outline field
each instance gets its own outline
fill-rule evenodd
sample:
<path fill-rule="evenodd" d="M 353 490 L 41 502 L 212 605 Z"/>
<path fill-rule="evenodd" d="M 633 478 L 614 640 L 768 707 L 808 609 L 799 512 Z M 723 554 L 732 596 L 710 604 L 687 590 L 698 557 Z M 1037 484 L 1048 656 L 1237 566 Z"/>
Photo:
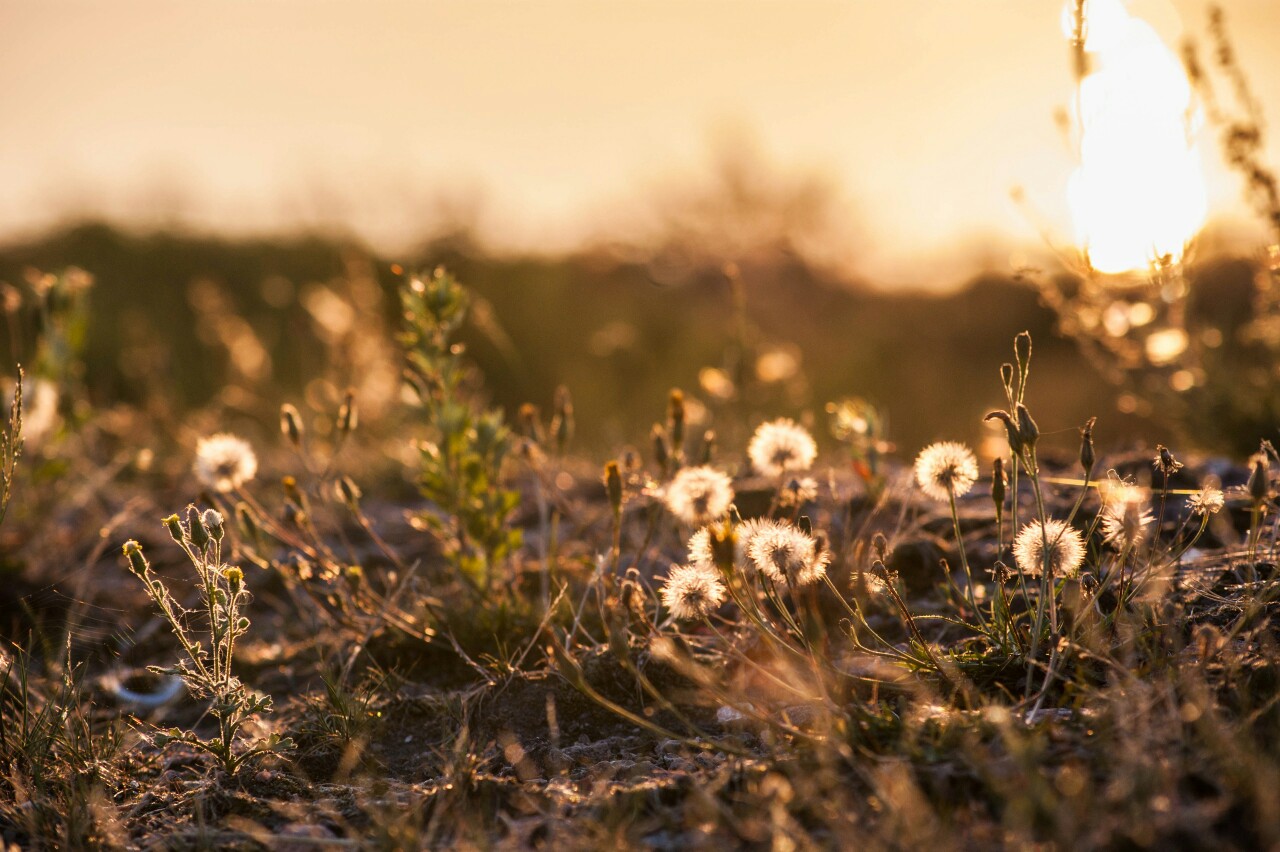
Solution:
<path fill-rule="evenodd" d="M 93 167 L 125 174 L 137 150 L 171 150 L 184 176 L 213 163 L 209 233 L 153 216 L 181 206 L 181 180 L 162 178 L 146 218 L 105 181 L 103 218 L 57 221 L 55 190 L 19 216 L 0 246 L 0 832 L 3 849 L 1280 849 L 1280 181 L 1269 166 L 1260 104 L 1215 8 L 1203 37 L 1174 48 L 1135 3 L 1075 0 L 1060 13 L 1074 89 L 1059 121 L 1075 170 L 1062 176 L 1076 241 L 1058 239 L 1021 188 L 1011 196 L 1045 239 L 1037 253 L 982 221 L 965 177 L 1026 160 L 1017 106 L 916 149 L 908 105 L 946 76 L 948 104 L 928 108 L 930 132 L 952 113 L 1003 105 L 1011 55 L 1032 84 L 1045 59 L 994 6 L 910 19 L 851 8 L 821 19 L 911 60 L 877 75 L 853 141 L 893 149 L 853 158 L 865 178 L 893 173 L 897 207 L 925 223 L 902 236 L 922 291 L 885 288 L 856 274 L 891 228 L 891 205 L 866 210 L 860 233 L 833 176 L 779 166 L 735 136 L 700 176 L 671 179 L 607 230 L 583 229 L 575 248 L 502 249 L 477 191 L 437 200 L 448 221 L 413 250 L 357 239 L 361 214 L 399 229 L 422 225 L 413 169 L 443 168 L 448 147 L 516 168 L 532 220 L 570 199 L 560 160 L 528 158 L 523 143 L 574 155 L 573 179 L 621 168 L 597 110 L 582 104 L 622 105 L 646 158 L 667 150 L 642 107 L 678 114 L 703 82 L 782 99 L 778 131 L 811 136 L 850 49 L 836 30 L 783 37 L 833 4 L 774 23 L 786 74 L 721 64 L 709 43 L 693 56 L 718 72 L 657 97 L 665 65 L 643 80 L 607 46 L 680 27 L 582 29 L 598 11 L 550 3 L 524 26 L 472 11 L 427 18 L 437 50 L 472 31 L 476 57 L 395 65 L 401 18 L 323 8 L 252 63 L 207 70 L 198 50 L 170 51 L 182 15 L 59 22 L 15 14 L 22 78 L 65 96 L 22 100 L 44 126 L 64 107 L 82 113 Z M 305 231 L 307 200 L 289 225 L 263 206 L 285 171 L 252 162 L 265 143 L 278 163 L 315 155 L 373 202 L 341 229 Z M 537 28 L 627 66 L 612 85 L 550 49 L 547 66 L 518 58 Z M 992 61 L 976 78 L 909 59 L 930 26 Z M 932 260 L 949 238 L 908 193 L 960 218 L 986 272 L 960 282 L 969 259 Z M 1255 226 L 1241 227 L 1198 149 L 1209 128 Z M 66 211 L 96 210 L 90 186 L 53 145 L 26 155 L 69 175 Z M 731 28 L 709 6 L 700 20 L 747 42 L 773 30 L 735 9 Z M 392 187 L 334 163 L 392 159 L 411 151 Z M 207 48 L 229 37 L 246 56 L 260 32 L 209 19 Z M 66 38 L 90 54 L 37 74 Z M 404 87 L 444 107 L 401 116 Z M 325 180 L 312 174 L 302 195 L 324 211 Z M 350 50 L 361 27 L 383 34 L 366 51 Z M 243 70 L 263 103 L 230 91 Z M 102 75 L 120 100 L 85 97 Z M 173 52 L 157 76 L 145 50 Z M 657 3 L 627 10 L 651 26 Z"/>
<path fill-rule="evenodd" d="M 93 225 L 4 251 L 10 347 L 26 374 L 5 435 L 1 832 L 20 848 L 541 848 L 858 847 L 1271 848 L 1280 843 L 1274 469 L 1267 408 L 1239 405 L 1247 378 L 1160 398 L 1143 416 L 1096 411 L 1099 363 L 1056 335 L 1057 319 L 1029 282 L 987 281 L 949 297 L 888 296 L 826 287 L 805 267 L 707 268 L 678 285 L 645 283 L 645 268 L 590 260 L 498 261 L 435 245 L 410 272 L 345 244 L 223 244 L 174 236 L 138 238 Z M 1221 323 L 1251 264 L 1237 260 L 1198 270 L 1206 295 L 1191 323 Z M 1227 365 L 1261 357 L 1242 314 L 1219 358 Z M 775 309 L 801 274 L 815 303 L 796 314 Z M 150 275 L 173 283 L 144 300 L 127 285 Z M 1215 431 L 1191 410 L 1214 400 Z M 1167 369 L 1128 375 L 1135 389 Z"/>

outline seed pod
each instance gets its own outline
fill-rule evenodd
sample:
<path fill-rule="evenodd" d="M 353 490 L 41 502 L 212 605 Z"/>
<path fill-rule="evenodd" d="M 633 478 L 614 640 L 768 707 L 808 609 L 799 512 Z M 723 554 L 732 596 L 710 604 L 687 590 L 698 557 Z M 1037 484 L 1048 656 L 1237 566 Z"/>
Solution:
<path fill-rule="evenodd" d="M 292 405 L 286 403 L 281 407 L 280 418 L 281 431 L 295 448 L 300 448 L 303 428 L 301 418 L 296 408 Z"/>

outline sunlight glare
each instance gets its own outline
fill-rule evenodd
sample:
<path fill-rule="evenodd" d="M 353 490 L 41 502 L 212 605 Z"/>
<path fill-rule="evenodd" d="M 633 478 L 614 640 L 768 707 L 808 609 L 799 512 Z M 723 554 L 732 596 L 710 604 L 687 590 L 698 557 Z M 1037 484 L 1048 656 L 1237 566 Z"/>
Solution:
<path fill-rule="evenodd" d="M 1079 242 L 1094 269 L 1108 274 L 1148 269 L 1154 259 L 1168 255 L 1176 263 L 1205 220 L 1207 205 L 1205 178 L 1195 135 L 1201 119 L 1188 78 L 1177 57 L 1147 22 L 1131 14 L 1122 0 L 1087 0 L 1084 50 L 1088 61 L 1087 72 L 1079 84 L 1075 104 L 1080 164 L 1068 183 L 1068 199 Z M 1064 28 L 1071 39 L 1072 3 L 1064 11 Z"/>

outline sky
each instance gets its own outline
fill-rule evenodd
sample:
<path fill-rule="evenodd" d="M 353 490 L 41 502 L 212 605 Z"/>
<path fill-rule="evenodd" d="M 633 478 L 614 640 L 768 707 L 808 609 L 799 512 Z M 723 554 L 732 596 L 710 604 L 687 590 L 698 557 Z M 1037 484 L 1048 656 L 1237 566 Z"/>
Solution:
<path fill-rule="evenodd" d="M 452 217 L 472 222 L 486 242 L 499 249 L 555 251 L 630 228 L 664 185 L 705 181 L 715 150 L 728 139 L 750 145 L 778 174 L 820 174 L 837 192 L 853 274 L 885 285 L 950 286 L 973 265 L 998 265 L 1038 245 L 1038 223 L 1065 240 L 1071 235 L 1064 190 L 1074 162 L 1053 115 L 1073 97 L 1069 57 L 1058 0 L 435 0 L 0 0 L 0 240 L 29 235 L 71 216 L 101 216 L 140 227 L 177 225 L 227 234 L 281 233 L 302 228 L 347 229 L 387 252 L 401 251 Z M 1266 114 L 1280 114 L 1280 11 L 1271 0 L 1223 2 L 1241 59 Z M 1135 0 L 1134 7 L 1171 43 L 1204 29 L 1206 3 Z M 1237 182 L 1223 170 L 1208 136 L 1204 145 L 1212 222 L 1246 222 Z M 1020 185 L 1036 213 L 1029 217 L 1008 195 Z"/>

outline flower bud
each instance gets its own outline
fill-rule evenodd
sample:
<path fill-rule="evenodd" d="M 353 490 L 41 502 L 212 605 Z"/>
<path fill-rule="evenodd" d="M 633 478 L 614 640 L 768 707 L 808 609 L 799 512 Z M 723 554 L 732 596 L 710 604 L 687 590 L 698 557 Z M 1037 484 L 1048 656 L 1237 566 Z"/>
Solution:
<path fill-rule="evenodd" d="M 992 498 L 998 516 L 1002 515 L 1007 495 L 1008 478 L 1004 468 L 1004 458 L 998 457 L 993 460 L 993 471 L 991 493 Z"/>
<path fill-rule="evenodd" d="M 299 413 L 293 405 L 285 404 L 281 407 L 280 418 L 281 431 L 295 448 L 300 448 L 303 428 Z"/>
<path fill-rule="evenodd" d="M 997 419 L 1005 425 L 1008 444 L 1015 456 L 1021 456 L 1024 446 L 1018 426 L 1011 415 L 1003 410 L 997 410 L 989 413 L 983 418 L 984 422 Z"/>
<path fill-rule="evenodd" d="M 530 403 L 525 403 L 519 408 L 518 419 L 520 432 L 523 436 L 536 443 L 540 444 L 544 442 L 545 438 L 538 408 Z"/>
<path fill-rule="evenodd" d="M 702 443 L 701 454 L 698 464 L 705 465 L 710 465 L 714 455 L 717 437 L 715 431 L 709 429 L 704 432 Z"/>
<path fill-rule="evenodd" d="M 676 457 L 680 456 L 683 450 L 686 414 L 683 391 L 677 388 L 671 390 L 669 397 L 668 412 L 668 427 L 673 453 Z"/>
<path fill-rule="evenodd" d="M 608 461 L 605 466 L 604 481 L 609 503 L 616 519 L 621 515 L 623 502 L 623 482 L 617 461 Z"/>
<path fill-rule="evenodd" d="M 184 543 L 185 537 L 184 532 L 179 518 L 177 514 L 172 514 L 162 520 L 168 529 L 173 540 L 180 545 Z"/>
<path fill-rule="evenodd" d="M 303 497 L 298 487 L 296 479 L 293 476 L 287 475 L 282 478 L 282 485 L 286 495 L 287 499 L 300 507 L 304 505 Z"/>
<path fill-rule="evenodd" d="M 887 562 L 889 555 L 889 543 L 887 538 L 883 532 L 878 531 L 872 536 L 871 547 L 871 552 L 874 561 L 881 562 Z"/>
<path fill-rule="evenodd" d="M 358 413 L 355 398 L 355 389 L 348 388 L 345 393 L 343 402 L 340 407 L 338 415 L 338 427 L 339 435 L 344 438 L 356 429 L 358 424 Z"/>
<path fill-rule="evenodd" d="M 551 430 L 559 453 L 563 454 L 572 435 L 574 427 L 574 417 L 572 400 L 568 388 L 562 385 L 557 390 L 555 396 L 555 407 L 551 425 Z"/>
<path fill-rule="evenodd" d="M 207 547 L 211 539 L 208 531 L 204 525 L 199 511 L 194 505 L 188 508 L 188 521 L 189 539 L 194 546 L 201 551 Z"/>
<path fill-rule="evenodd" d="M 1039 436 L 1039 431 L 1026 406 L 1019 402 L 1016 407 L 1017 419 L 1017 426 L 1020 438 L 1025 448 L 1033 450 Z"/>
<path fill-rule="evenodd" d="M 1096 421 L 1096 416 L 1089 419 L 1081 431 L 1080 463 L 1086 477 L 1090 476 L 1096 463 L 1096 458 L 1092 431 Z"/>
<path fill-rule="evenodd" d="M 149 569 L 149 567 L 141 548 L 140 544 L 135 540 L 130 540 L 124 543 L 122 550 L 129 562 L 130 569 L 140 577 L 145 577 Z"/>
<path fill-rule="evenodd" d="M 237 524 L 246 538 L 256 543 L 260 535 L 260 528 L 253 510 L 245 502 L 241 502 L 236 505 L 235 510 Z"/>
<path fill-rule="evenodd" d="M 230 589 L 233 595 L 237 594 L 242 590 L 244 579 L 243 571 L 238 567 L 232 566 L 225 570 L 224 575 L 228 583 Z"/>
<path fill-rule="evenodd" d="M 1269 467 L 1266 457 L 1260 453 L 1251 458 L 1251 470 L 1247 485 L 1247 489 L 1254 503 L 1259 505 L 1265 502 L 1270 496 Z"/>
<path fill-rule="evenodd" d="M 654 424 L 651 434 L 655 462 L 664 475 L 668 472 L 671 458 L 665 431 L 660 424 Z"/>
<path fill-rule="evenodd" d="M 341 501 L 353 511 L 355 511 L 362 496 L 362 492 L 355 482 L 350 477 L 344 476 L 337 480 L 335 487 L 337 495 Z"/>

